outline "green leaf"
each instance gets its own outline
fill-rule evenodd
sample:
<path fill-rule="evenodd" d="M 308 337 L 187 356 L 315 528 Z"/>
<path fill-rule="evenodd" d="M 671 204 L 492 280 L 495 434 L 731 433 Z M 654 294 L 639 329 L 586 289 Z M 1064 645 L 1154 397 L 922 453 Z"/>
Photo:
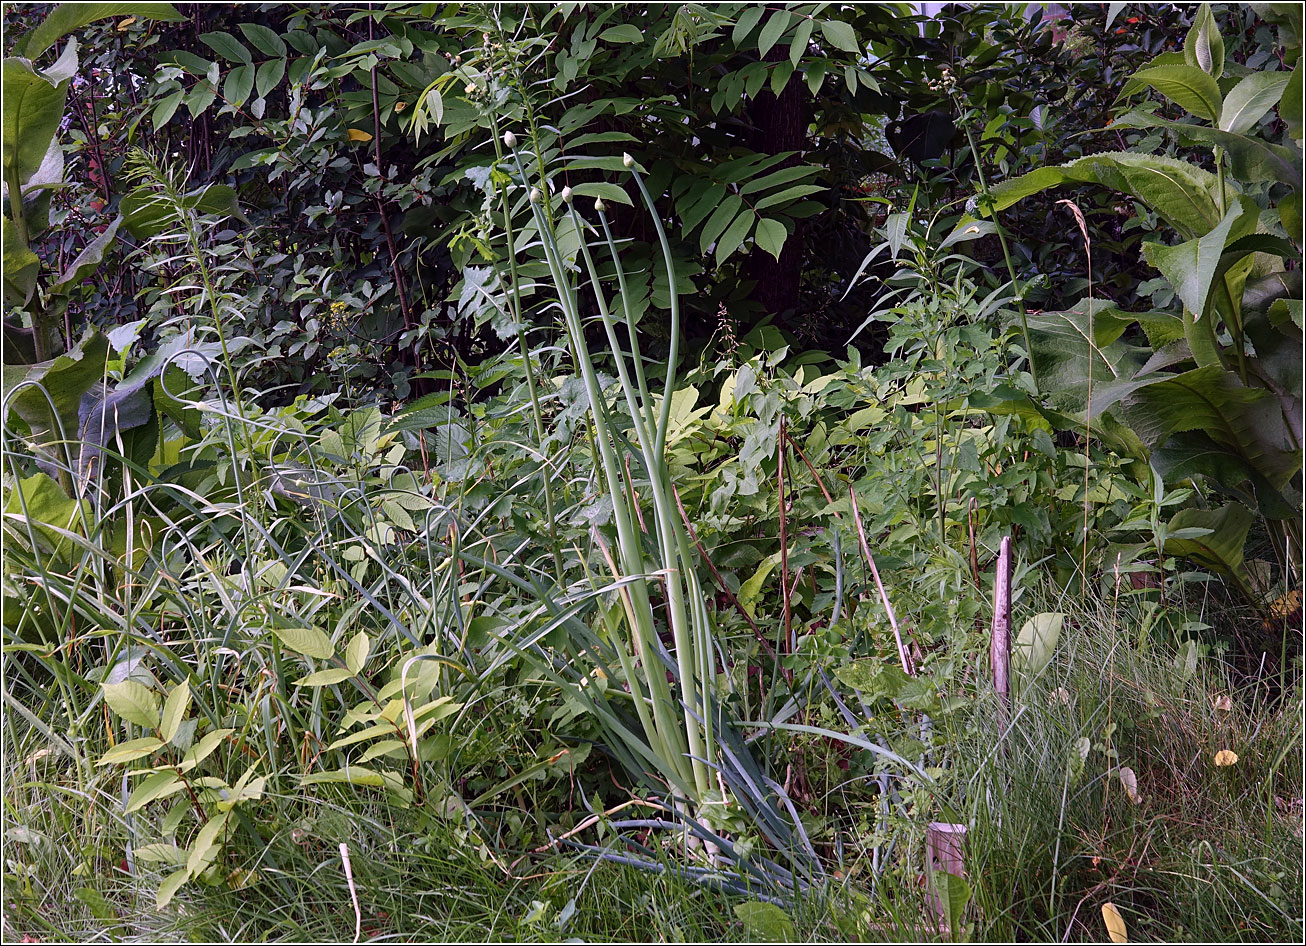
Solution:
<path fill-rule="evenodd" d="M 797 938 L 795 925 L 789 916 L 779 907 L 773 903 L 758 901 L 747 901 L 734 906 L 734 913 L 743 924 L 748 938 L 758 941 L 773 942 L 796 942 Z"/>
<path fill-rule="evenodd" d="M 1050 660 L 1056 648 L 1066 615 L 1059 612 L 1044 612 L 1036 614 L 1023 625 L 1013 645 L 1012 652 L 1012 666 L 1024 681 L 1032 679 L 1038 675 Z"/>
<path fill-rule="evenodd" d="M 215 858 L 219 851 L 219 839 L 227 824 L 230 815 L 229 811 L 214 815 L 199 829 L 189 849 L 186 869 L 192 875 L 198 875 Z"/>
<path fill-rule="evenodd" d="M 121 743 L 104 753 L 95 763 L 96 767 L 113 764 L 121 764 L 133 761 L 148 756 L 162 748 L 166 743 L 155 737 L 142 737 Z"/>
<path fill-rule="evenodd" d="M 258 98 L 264 98 L 282 81 L 286 68 L 286 59 L 272 59 L 263 63 L 258 67 L 255 78 L 255 90 Z"/>
<path fill-rule="evenodd" d="M 144 685 L 132 680 L 127 680 L 116 684 L 105 683 L 101 685 L 105 700 L 111 709 L 124 720 L 151 730 L 158 730 L 160 721 L 159 708 L 156 695 Z"/>
<path fill-rule="evenodd" d="M 846 22 L 838 20 L 822 20 L 820 24 L 822 33 L 826 40 L 840 50 L 853 53 L 860 53 L 862 49 L 852 26 Z"/>
<path fill-rule="evenodd" d="M 1217 81 L 1208 73 L 1192 65 L 1165 65 L 1145 68 L 1135 73 L 1131 78 L 1152 87 L 1191 114 L 1210 122 L 1218 121 L 1222 107 L 1222 99 Z"/>
<path fill-rule="evenodd" d="M 835 674 L 840 681 L 862 693 L 863 697 L 868 700 L 883 699 L 896 700 L 911 678 L 897 665 L 883 663 L 877 658 L 859 660 L 836 669 Z"/>
<path fill-rule="evenodd" d="M 361 673 L 367 660 L 371 645 L 370 639 L 365 632 L 360 631 L 350 640 L 346 650 L 345 660 L 348 670 L 355 675 Z"/>
<path fill-rule="evenodd" d="M 1193 24 L 1185 38 L 1184 49 L 1185 62 L 1190 66 L 1198 68 L 1215 79 L 1220 78 L 1224 70 L 1224 44 L 1208 4 L 1203 4 L 1194 20 Z"/>
<path fill-rule="evenodd" d="M 35 288 L 40 270 L 40 259 L 22 241 L 7 215 L 3 217 L 3 227 L 4 297 L 6 304 L 17 306 L 25 305 Z"/>
<path fill-rule="evenodd" d="M 1211 287 L 1217 267 L 1232 228 L 1242 214 L 1242 206 L 1234 206 L 1216 227 L 1201 237 L 1173 246 L 1150 242 L 1143 245 L 1143 254 L 1148 263 L 1157 268 L 1171 285 L 1187 309 L 1198 316 L 1205 314 Z"/>
<path fill-rule="evenodd" d="M 763 218 L 758 220 L 757 227 L 754 237 L 758 246 L 771 255 L 778 261 L 784 244 L 789 233 L 781 221 L 771 218 Z"/>
<path fill-rule="evenodd" d="M 1306 81 L 1304 77 L 1303 68 L 1306 58 L 1299 57 L 1279 104 L 1279 114 L 1288 127 L 1291 137 L 1300 142 L 1303 137 L 1303 88 Z"/>
<path fill-rule="evenodd" d="M 134 789 L 128 798 L 125 813 L 133 813 L 153 801 L 173 794 L 184 789 L 185 784 L 173 769 L 150 774 Z"/>
<path fill-rule="evenodd" d="M 785 10 L 775 10 L 769 17 L 759 36 L 758 52 L 761 59 L 765 59 L 768 53 L 792 22 L 793 14 Z"/>
<path fill-rule="evenodd" d="M 814 25 L 813 19 L 807 17 L 799 25 L 791 42 L 789 59 L 792 66 L 796 69 L 800 60 L 806 54 Z"/>
<path fill-rule="evenodd" d="M 953 939 L 961 939 L 959 932 L 963 923 L 964 913 L 973 893 L 965 878 L 949 873 L 936 871 L 931 878 Z"/>
<path fill-rule="evenodd" d="M 740 188 L 739 193 L 743 196 L 813 176 L 821 171 L 820 167 L 813 165 L 798 165 L 775 171 L 745 184 Z"/>
<path fill-rule="evenodd" d="M 362 766 L 349 766 L 343 769 L 311 774 L 301 777 L 300 785 L 342 783 L 373 787 L 383 787 L 386 783 L 381 773 Z"/>
<path fill-rule="evenodd" d="M 732 44 L 738 48 L 752 31 L 766 10 L 765 6 L 757 4 L 747 6 L 739 16 L 732 33 Z"/>
<path fill-rule="evenodd" d="M 231 107 L 239 109 L 246 103 L 253 89 L 254 79 L 254 66 L 246 64 L 231 70 L 228 74 L 224 83 L 223 97 Z"/>
<path fill-rule="evenodd" d="M 329 637 L 319 629 L 311 627 L 294 627 L 290 628 L 274 628 L 274 632 L 284 645 L 293 652 L 321 660 L 330 659 L 335 653 L 335 648 Z"/>
<path fill-rule="evenodd" d="M 50 287 L 51 294 L 65 294 L 72 291 L 96 269 L 103 260 L 104 254 L 116 238 L 122 217 L 116 217 L 105 229 L 86 245 L 72 262 Z"/>
<path fill-rule="evenodd" d="M 186 860 L 186 850 L 169 843 L 156 843 L 135 847 L 134 852 L 135 858 L 140 862 L 148 865 L 161 864 L 176 867 L 184 867 Z"/>
<path fill-rule="evenodd" d="M 1273 72 L 1257 72 L 1246 76 L 1239 81 L 1224 99 L 1220 116 L 1219 126 L 1221 130 L 1236 134 L 1244 134 L 1252 130 L 1264 115 L 1280 101 L 1291 77 L 1286 71 Z"/>
<path fill-rule="evenodd" d="M 329 668 L 315 672 L 293 682 L 295 686 L 316 687 L 334 685 L 342 682 L 356 675 L 347 668 Z"/>
<path fill-rule="evenodd" d="M 185 94 L 185 89 L 179 89 L 160 100 L 154 107 L 151 117 L 152 124 L 156 132 L 164 128 L 175 114 Z"/>
<path fill-rule="evenodd" d="M 1208 233 L 1220 222 L 1222 216 L 1214 198 L 1218 185 L 1216 176 L 1186 162 L 1164 156 L 1119 152 L 1108 152 L 1083 157 L 1059 166 L 1039 168 L 1019 177 L 998 183 L 990 189 L 993 211 L 1000 211 L 1026 197 L 1052 187 L 1070 183 L 1097 183 L 1140 200 L 1188 239 Z M 976 211 L 986 217 L 990 209 L 982 202 Z"/>
<path fill-rule="evenodd" d="M 133 236 L 142 240 L 155 236 L 177 223 L 179 213 L 210 214 L 220 216 L 230 216 L 247 223 L 239 208 L 235 190 L 227 185 L 210 184 L 186 194 L 181 198 L 179 207 L 145 188 L 139 188 L 122 197 L 120 208 L 124 225 Z"/>
<path fill-rule="evenodd" d="M 777 205 L 787 205 L 807 196 L 828 191 L 827 187 L 814 184 L 801 184 L 764 196 L 753 203 L 753 209 L 758 212 Z"/>
<path fill-rule="evenodd" d="M 156 892 L 156 909 L 161 910 L 166 908 L 182 885 L 189 879 L 190 872 L 184 867 L 167 876 L 160 884 Z"/>
<path fill-rule="evenodd" d="M 621 24 L 604 30 L 598 35 L 600 40 L 611 43 L 641 43 L 644 38 L 643 32 L 636 26 L 632 24 Z"/>
<path fill-rule="evenodd" d="M 284 58 L 287 54 L 287 47 L 279 35 L 273 30 L 261 25 L 250 23 L 240 23 L 239 28 L 248 40 L 260 51 L 269 57 Z"/>
<path fill-rule="evenodd" d="M 613 201 L 630 206 L 634 206 L 630 196 L 617 184 L 606 182 L 588 182 L 572 186 L 573 193 L 579 196 L 584 196 L 600 198 L 606 201 Z"/>
<path fill-rule="evenodd" d="M 210 32 L 201 34 L 198 38 L 220 56 L 230 62 L 241 64 L 252 64 L 252 57 L 248 50 L 231 34 L 223 32 Z"/>
<path fill-rule="evenodd" d="M 183 17 L 170 3 L 91 3 L 70 2 L 58 4 L 40 24 L 19 40 L 15 47 L 15 54 L 34 60 L 69 33 L 95 20 L 118 16 L 133 16 L 175 22 L 183 21 Z"/>
<path fill-rule="evenodd" d="M 1226 149 L 1233 175 L 1241 180 L 1256 179 L 1272 179 L 1297 187 L 1302 179 L 1302 154 L 1299 148 L 1275 145 L 1260 139 L 1224 131 L 1219 128 L 1187 122 L 1170 121 L 1143 110 L 1135 109 L 1119 117 L 1112 125 L 1116 128 L 1165 128 L 1171 130 L 1182 144 Z"/>
<path fill-rule="evenodd" d="M 735 218 L 743 206 L 743 199 L 738 194 L 729 194 L 715 209 L 704 225 L 700 235 L 700 250 L 705 253 Z M 751 217 L 751 212 L 747 213 Z"/>
<path fill-rule="evenodd" d="M 170 692 L 164 703 L 160 725 L 161 735 L 165 742 L 171 742 L 176 735 L 182 721 L 191 704 L 191 694 L 188 680 L 183 680 Z"/>
<path fill-rule="evenodd" d="M 1118 310 L 1106 300 L 1094 299 L 1090 306 L 1082 299 L 1074 309 L 1030 314 L 1027 320 L 1033 357 L 1044 389 L 1053 393 L 1059 406 L 1076 409 L 1084 408 L 1090 377 L 1095 388 L 1132 378 L 1145 362 L 1148 351 L 1128 343 L 1119 337 L 1132 319 L 1117 317 Z"/>
<path fill-rule="evenodd" d="M 17 177 L 20 185 L 26 184 L 40 168 L 62 120 L 69 79 L 54 84 L 35 72 L 28 63 L 21 59 L 5 58 L 2 69 L 3 127 L 3 145 L 1 149 L 4 179 L 7 183 Z"/>
<path fill-rule="evenodd" d="M 182 768 L 188 771 L 197 766 L 213 753 L 224 740 L 236 730 L 228 728 L 209 731 L 194 745 L 186 752 L 182 762 Z"/>
<path fill-rule="evenodd" d="M 741 245 L 751 231 L 758 218 L 753 212 L 746 210 L 735 219 L 717 241 L 715 251 L 715 262 L 718 267 Z"/>
<path fill-rule="evenodd" d="M 1177 513 L 1167 525 L 1167 532 L 1172 533 L 1192 529 L 1210 530 L 1203 536 L 1191 538 L 1167 538 L 1164 549 L 1166 554 L 1187 558 L 1200 563 L 1236 581 L 1245 589 L 1250 588 L 1249 577 L 1244 566 L 1244 548 L 1247 536 L 1255 518 L 1250 510 L 1238 503 L 1231 503 L 1216 510 L 1184 509 Z"/>

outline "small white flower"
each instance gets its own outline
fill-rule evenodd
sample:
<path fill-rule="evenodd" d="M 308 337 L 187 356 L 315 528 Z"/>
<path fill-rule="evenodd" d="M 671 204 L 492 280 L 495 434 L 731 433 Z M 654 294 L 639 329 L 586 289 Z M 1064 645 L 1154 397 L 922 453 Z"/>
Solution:
<path fill-rule="evenodd" d="M 506 131 L 503 135 L 503 143 L 507 148 L 512 149 L 516 147 L 517 143 L 517 139 L 514 133 L 510 131 Z"/>
<path fill-rule="evenodd" d="M 541 200 L 542 194 L 538 187 L 532 187 L 529 194 L 529 199 L 532 204 L 537 204 Z"/>
<path fill-rule="evenodd" d="M 474 95 L 477 91 L 477 87 L 474 83 L 470 83 L 465 86 L 465 91 L 467 95 Z"/>
<path fill-rule="evenodd" d="M 564 203 L 570 203 L 572 200 L 573 192 L 569 185 L 564 187 L 559 196 Z"/>

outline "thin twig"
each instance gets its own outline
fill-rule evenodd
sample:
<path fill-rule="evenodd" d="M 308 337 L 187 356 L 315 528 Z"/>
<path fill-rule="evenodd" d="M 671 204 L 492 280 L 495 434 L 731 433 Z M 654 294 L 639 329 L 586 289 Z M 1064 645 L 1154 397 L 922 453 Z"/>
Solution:
<path fill-rule="evenodd" d="M 897 620 L 881 580 L 865 534 L 856 496 L 851 484 L 849 490 L 853 512 L 861 547 L 870 567 L 893 630 L 902 667 L 907 676 L 915 676 L 914 671 L 903 641 Z"/>

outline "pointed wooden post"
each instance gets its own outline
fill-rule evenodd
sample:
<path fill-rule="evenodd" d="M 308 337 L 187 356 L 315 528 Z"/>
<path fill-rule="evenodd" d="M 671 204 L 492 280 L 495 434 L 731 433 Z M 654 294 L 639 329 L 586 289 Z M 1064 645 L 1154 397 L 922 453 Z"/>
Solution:
<path fill-rule="evenodd" d="M 992 626 L 991 659 L 995 691 L 998 697 L 998 719 L 1001 729 L 1006 730 L 1011 699 L 1010 674 L 1011 635 L 1011 537 L 1002 538 L 995 578 L 995 602 Z"/>

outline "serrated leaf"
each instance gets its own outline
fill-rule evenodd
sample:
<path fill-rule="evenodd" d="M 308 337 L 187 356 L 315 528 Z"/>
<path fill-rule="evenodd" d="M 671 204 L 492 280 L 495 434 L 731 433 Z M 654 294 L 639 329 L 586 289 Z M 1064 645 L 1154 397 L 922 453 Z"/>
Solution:
<path fill-rule="evenodd" d="M 185 788 L 185 784 L 173 770 L 150 774 L 134 789 L 128 798 L 125 813 L 133 813 L 152 801 L 168 796 Z"/>
<path fill-rule="evenodd" d="M 1128 937 L 1126 924 L 1120 912 L 1113 902 L 1105 902 L 1100 909 L 1110 940 L 1114 943 L 1128 943 Z"/>
<path fill-rule="evenodd" d="M 176 735 L 182 720 L 190 706 L 191 696 L 188 680 L 182 680 L 169 694 L 163 705 L 160 728 L 162 737 L 165 742 L 171 742 Z"/>
<path fill-rule="evenodd" d="M 292 628 L 275 628 L 274 632 L 284 646 L 296 653 L 321 660 L 330 659 L 335 653 L 335 648 L 328 636 L 319 629 L 311 627 L 296 627 Z"/>
<path fill-rule="evenodd" d="M 158 729 L 160 720 L 158 699 L 154 693 L 142 684 L 132 680 L 127 680 L 120 683 L 101 685 L 106 702 L 117 715 L 128 722 L 153 730 Z"/>
<path fill-rule="evenodd" d="M 346 666 L 353 675 L 361 673 L 370 651 L 371 641 L 366 632 L 360 631 L 352 638 L 347 646 L 345 657 Z"/>
<path fill-rule="evenodd" d="M 312 687 L 318 687 L 338 684 L 348 679 L 354 675 L 348 668 L 329 668 L 309 674 L 293 682 L 295 686 Z"/>
<path fill-rule="evenodd" d="M 148 756 L 162 748 L 166 743 L 155 737 L 143 737 L 123 742 L 107 751 L 95 763 L 96 767 L 111 764 L 119 764 L 128 762 Z"/>

